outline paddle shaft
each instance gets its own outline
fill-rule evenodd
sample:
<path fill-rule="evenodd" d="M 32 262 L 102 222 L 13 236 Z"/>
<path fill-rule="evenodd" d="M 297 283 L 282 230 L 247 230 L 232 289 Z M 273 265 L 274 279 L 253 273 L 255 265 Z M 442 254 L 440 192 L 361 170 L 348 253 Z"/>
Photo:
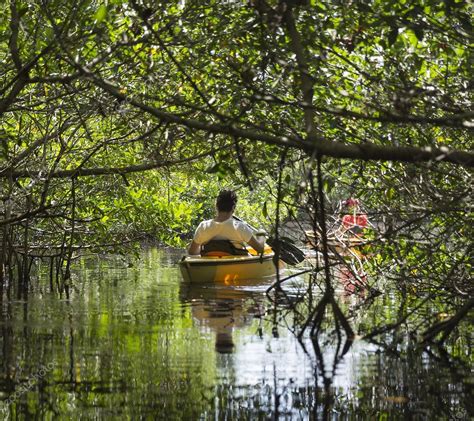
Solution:
<path fill-rule="evenodd" d="M 293 244 L 287 241 L 281 239 L 270 241 L 270 239 L 268 242 L 271 247 L 276 250 L 279 255 L 280 259 L 286 263 L 291 265 L 295 265 L 303 261 L 305 257 L 304 252 L 297 247 Z M 258 231 L 256 228 L 244 221 L 240 218 L 234 215 L 233 214 L 233 218 L 241 222 L 246 223 L 253 231 Z"/>

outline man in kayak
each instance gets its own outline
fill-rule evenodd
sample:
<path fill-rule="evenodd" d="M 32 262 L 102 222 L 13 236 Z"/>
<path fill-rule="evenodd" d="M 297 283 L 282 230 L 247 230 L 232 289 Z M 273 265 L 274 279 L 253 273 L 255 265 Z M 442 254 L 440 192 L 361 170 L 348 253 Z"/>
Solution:
<path fill-rule="evenodd" d="M 233 251 L 238 251 L 230 254 L 246 254 L 245 243 L 251 246 L 259 253 L 263 253 L 265 242 L 265 235 L 261 232 L 256 233 L 244 222 L 235 218 L 233 215 L 237 202 L 237 196 L 235 192 L 231 190 L 222 190 L 219 194 L 216 200 L 216 209 L 217 213 L 215 219 L 206 220 L 200 223 L 195 232 L 193 240 L 188 248 L 189 255 L 197 255 L 202 253 L 201 246 L 205 245 L 211 240 L 228 240 Z M 239 249 L 243 253 L 238 253 Z"/>

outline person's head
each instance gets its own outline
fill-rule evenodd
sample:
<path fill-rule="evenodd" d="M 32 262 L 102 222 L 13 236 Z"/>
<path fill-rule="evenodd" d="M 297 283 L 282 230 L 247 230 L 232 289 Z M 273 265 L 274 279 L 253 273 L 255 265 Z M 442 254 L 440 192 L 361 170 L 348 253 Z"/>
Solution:
<path fill-rule="evenodd" d="M 237 201 L 237 196 L 235 192 L 231 190 L 222 190 L 217 197 L 216 202 L 216 206 L 218 211 L 223 212 L 230 212 L 234 211 Z"/>
<path fill-rule="evenodd" d="M 349 212 L 356 211 L 359 209 L 359 200 L 351 197 L 342 202 L 343 208 L 347 211 L 351 211 Z"/>

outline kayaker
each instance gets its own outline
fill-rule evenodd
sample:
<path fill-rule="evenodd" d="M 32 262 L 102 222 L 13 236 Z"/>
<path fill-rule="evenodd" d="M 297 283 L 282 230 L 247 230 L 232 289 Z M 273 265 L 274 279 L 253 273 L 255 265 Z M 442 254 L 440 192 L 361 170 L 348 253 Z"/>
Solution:
<path fill-rule="evenodd" d="M 226 240 L 230 241 L 232 245 L 246 253 L 245 244 L 251 245 L 258 253 L 263 252 L 265 244 L 265 234 L 260 232 L 255 233 L 245 222 L 235 219 L 233 215 L 237 202 L 237 196 L 235 192 L 231 190 L 222 190 L 218 195 L 216 201 L 216 216 L 214 219 L 206 220 L 200 223 L 195 232 L 193 240 L 188 248 L 189 255 L 196 255 L 201 254 L 201 247 L 211 240 Z"/>
<path fill-rule="evenodd" d="M 368 223 L 368 219 L 366 214 L 360 211 L 359 200 L 351 197 L 346 200 L 342 202 L 344 213 L 341 219 L 341 227 L 344 232 L 348 232 L 354 235 L 360 236 L 363 230 L 367 227 Z"/>

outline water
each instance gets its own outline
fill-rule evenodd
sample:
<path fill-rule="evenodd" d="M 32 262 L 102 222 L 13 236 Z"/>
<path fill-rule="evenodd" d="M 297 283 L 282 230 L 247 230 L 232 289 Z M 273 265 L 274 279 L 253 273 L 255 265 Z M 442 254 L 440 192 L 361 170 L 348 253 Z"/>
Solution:
<path fill-rule="evenodd" d="M 1 320 L 0 417 L 4 419 L 121 419 L 204 419 L 418 419 L 423 420 L 442 419 L 463 420 L 472 415 L 472 368 L 469 342 L 460 341 L 452 356 L 416 351 L 403 351 L 398 354 L 384 350 L 386 345 L 355 340 L 341 359 L 344 343 L 338 344 L 333 335 L 321 334 L 317 345 L 306 338 L 299 342 L 291 330 L 295 324 L 292 312 L 268 300 L 265 292 L 269 284 L 254 283 L 230 286 L 190 286 L 183 283 L 176 265 L 180 253 L 153 249 L 144 252 L 140 262 L 131 267 L 121 258 L 105 257 L 84 260 L 75 268 L 72 292 L 69 301 L 49 292 L 49 283 L 40 279 L 34 282 L 27 301 L 4 300 Z M 390 311 L 393 300 L 382 297 L 373 312 Z M 295 278 L 293 285 L 285 287 L 288 296 L 294 298 L 303 279 Z M 356 307 L 356 298 L 346 298 L 346 311 Z M 360 317 L 374 318 L 372 313 Z"/>

